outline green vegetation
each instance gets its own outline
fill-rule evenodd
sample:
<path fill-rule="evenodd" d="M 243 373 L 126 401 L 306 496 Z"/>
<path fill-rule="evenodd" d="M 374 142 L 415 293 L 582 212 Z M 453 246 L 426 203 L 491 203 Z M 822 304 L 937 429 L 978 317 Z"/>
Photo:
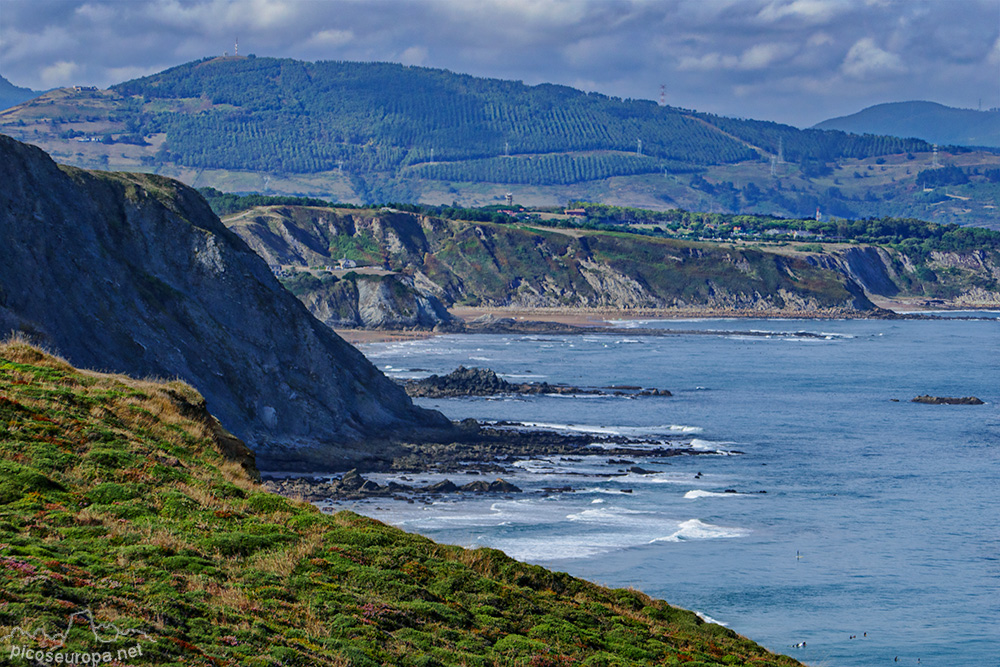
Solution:
<path fill-rule="evenodd" d="M 204 59 L 112 87 L 125 101 L 116 112 L 130 134 L 167 136 L 156 159 L 195 168 L 252 170 L 273 173 L 311 173 L 341 169 L 364 179 L 376 172 L 391 173 L 416 165 L 413 174 L 430 179 L 554 184 L 599 179 L 614 175 L 689 170 L 693 167 L 755 160 L 782 150 L 792 160 L 806 164 L 928 149 L 922 141 L 797 129 L 777 124 L 728 119 L 638 100 L 625 100 L 549 84 L 529 87 L 519 82 L 475 78 L 446 71 L 384 63 L 316 62 L 252 57 Z M 598 154 L 569 155 L 572 151 Z"/>
<path fill-rule="evenodd" d="M 101 170 L 153 171 L 198 186 L 233 192 L 261 191 L 271 195 L 372 205 L 395 201 L 471 206 L 501 203 L 505 190 L 515 191 L 517 203 L 550 206 L 576 199 L 606 203 L 796 217 L 823 215 L 850 219 L 894 217 L 996 227 L 1000 188 L 995 151 L 946 147 L 933 156 L 930 145 L 921 140 L 796 128 L 771 122 L 726 118 L 640 100 L 625 100 L 554 85 L 535 86 L 386 63 L 319 62 L 231 57 L 199 60 L 101 91 L 56 90 L 3 115 L 0 131 L 42 147 L 61 162 Z M 232 203 L 220 202 L 220 212 L 232 212 Z"/>
<path fill-rule="evenodd" d="M 805 232 L 813 242 L 840 242 L 851 241 L 860 243 L 894 245 L 917 254 L 935 251 L 1000 251 L 1000 232 L 983 228 L 925 222 L 920 220 L 890 218 L 853 220 L 843 219 L 789 219 L 770 216 L 705 213 L 696 213 L 680 210 L 657 211 L 579 202 L 572 204 L 586 209 L 586 220 L 582 222 L 562 222 L 571 225 L 647 225 L 660 226 L 660 233 L 696 239 L 725 239 L 767 236 L 783 240 L 796 236 L 795 232 Z"/>
<path fill-rule="evenodd" d="M 242 195 L 231 193 L 225 193 L 211 187 L 199 188 L 199 193 L 203 196 L 217 215 L 222 217 L 260 206 L 276 206 L 289 205 L 336 208 L 355 208 L 349 204 L 340 204 L 316 198 L 288 196 L 271 196 L 254 193 Z"/>
<path fill-rule="evenodd" d="M 79 371 L 16 340 L 0 349 L 0 637 L 45 626 L 51 635 L 66 628 L 71 613 L 91 611 L 99 623 L 113 623 L 119 630 L 143 633 L 111 645 L 112 650 L 139 644 L 145 664 L 272 666 L 464 665 L 540 667 L 550 665 L 798 665 L 793 659 L 774 655 L 729 630 L 632 590 L 610 590 L 535 566 L 521 564 L 496 551 L 443 546 L 346 511 L 329 517 L 312 506 L 265 493 L 244 467 L 220 454 L 198 394 L 179 382 L 160 384 Z M 95 639 L 82 624 L 56 652 L 93 652 Z M 38 646 L 32 639 L 17 638 L 16 643 Z"/>
<path fill-rule="evenodd" d="M 448 181 L 463 181 L 542 185 L 555 184 L 570 184 L 603 179 L 613 176 L 655 173 L 670 171 L 677 173 L 692 171 L 693 167 L 689 165 L 633 155 L 616 153 L 580 156 L 561 154 L 532 157 L 503 157 L 440 163 L 415 167 L 407 174 L 421 178 Z"/>

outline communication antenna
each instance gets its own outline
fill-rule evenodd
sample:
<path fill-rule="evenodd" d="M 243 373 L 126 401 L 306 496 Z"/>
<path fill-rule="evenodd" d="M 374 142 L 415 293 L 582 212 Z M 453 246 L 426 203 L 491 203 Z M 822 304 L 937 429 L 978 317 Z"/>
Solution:
<path fill-rule="evenodd" d="M 434 163 L 434 154 L 435 150 L 436 149 L 432 148 L 430 150 L 430 162 Z"/>
<path fill-rule="evenodd" d="M 236 38 L 235 45 L 234 56 L 238 56 L 238 35 Z"/>
<path fill-rule="evenodd" d="M 772 156 L 771 159 L 770 169 L 770 173 L 771 177 L 776 177 L 777 173 L 777 156 Z"/>
<path fill-rule="evenodd" d="M 784 164 L 783 147 L 783 137 L 779 137 L 779 145 L 777 159 L 779 163 Z"/>
<path fill-rule="evenodd" d="M 937 168 L 941 166 L 939 160 L 938 145 L 934 143 L 932 150 L 932 168 Z"/>
<path fill-rule="evenodd" d="M 642 156 L 642 143 L 641 139 L 637 139 L 637 149 L 636 151 L 637 155 Z"/>
<path fill-rule="evenodd" d="M 509 157 L 509 141 L 505 141 L 505 157 Z"/>
<path fill-rule="evenodd" d="M 665 95 L 665 84 L 660 84 L 660 98 L 659 102 L 660 106 L 666 106 Z"/>

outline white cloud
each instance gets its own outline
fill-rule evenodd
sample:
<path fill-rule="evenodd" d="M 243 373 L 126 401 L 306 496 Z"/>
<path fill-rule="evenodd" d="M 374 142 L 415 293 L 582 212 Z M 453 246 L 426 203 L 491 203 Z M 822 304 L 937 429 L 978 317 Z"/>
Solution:
<path fill-rule="evenodd" d="M 740 58 L 739 65 L 741 69 L 754 70 L 767 68 L 778 61 L 788 57 L 795 51 L 795 47 L 786 44 L 768 43 L 755 45 L 744 51 Z"/>
<path fill-rule="evenodd" d="M 354 40 L 354 33 L 350 30 L 327 29 L 314 33 L 307 41 L 308 46 L 329 47 L 339 47 L 348 44 Z"/>
<path fill-rule="evenodd" d="M 994 43 L 987 57 L 987 62 L 992 65 L 1000 64 L 1000 37 Z"/>
<path fill-rule="evenodd" d="M 75 84 L 74 77 L 81 69 L 80 65 L 74 62 L 66 61 L 59 61 L 44 68 L 41 72 L 41 79 L 46 87 L 62 87 Z"/>
<path fill-rule="evenodd" d="M 775 43 L 765 43 L 754 45 L 748 48 L 738 56 L 721 54 L 713 51 L 700 56 L 686 56 L 681 59 L 677 69 L 684 71 L 743 70 L 760 70 L 765 69 L 790 56 L 795 52 L 796 48 L 792 45 Z"/>
<path fill-rule="evenodd" d="M 428 55 L 428 51 L 426 47 L 420 46 L 411 46 L 402 52 L 399 57 L 399 62 L 405 65 L 414 65 L 418 66 L 422 65 L 426 62 Z"/>
<path fill-rule="evenodd" d="M 715 52 L 711 52 L 698 56 L 686 56 L 680 59 L 677 69 L 683 71 L 707 71 L 723 69 L 733 69 L 737 67 L 739 63 L 739 59 L 735 56 L 723 55 Z"/>
<path fill-rule="evenodd" d="M 154 65 L 152 66 L 127 66 L 106 68 L 103 79 L 110 85 L 126 81 L 151 75 L 163 70 L 164 66 Z"/>
<path fill-rule="evenodd" d="M 821 47 L 835 45 L 835 40 L 831 35 L 825 32 L 821 31 L 810 36 L 806 44 L 811 47 Z"/>
<path fill-rule="evenodd" d="M 841 66 L 841 70 L 846 76 L 856 79 L 862 79 L 875 78 L 880 76 L 905 73 L 907 69 L 901 58 L 896 54 L 884 50 L 877 46 L 872 38 L 865 37 L 854 43 L 848 52 Z"/>
<path fill-rule="evenodd" d="M 828 22 L 836 15 L 850 8 L 850 4 L 842 0 L 775 0 L 763 7 L 757 15 L 758 20 L 767 23 L 773 23 L 790 18 L 816 24 Z"/>

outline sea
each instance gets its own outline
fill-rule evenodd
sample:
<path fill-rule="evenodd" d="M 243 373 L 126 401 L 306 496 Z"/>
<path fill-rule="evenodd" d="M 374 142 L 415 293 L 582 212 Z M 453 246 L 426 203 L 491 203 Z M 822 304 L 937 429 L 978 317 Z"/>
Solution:
<path fill-rule="evenodd" d="M 366 344 L 361 351 L 387 374 L 400 380 L 450 372 L 460 365 L 490 368 L 509 380 L 560 383 L 584 387 L 628 385 L 668 389 L 673 397 L 573 396 L 554 395 L 418 400 L 452 418 L 512 422 L 523 427 L 594 434 L 596 443 L 580 456 L 541 457 L 521 462 L 505 477 L 525 492 L 500 496 L 461 496 L 414 503 L 377 499 L 339 505 L 441 542 L 501 549 L 510 556 L 614 587 L 631 587 L 680 606 L 812 666 L 865 667 L 880 665 L 1000 667 L 1000 312 L 941 313 L 938 318 L 914 320 L 770 320 L 734 319 L 617 321 L 616 328 L 654 328 L 674 333 L 659 336 L 593 331 L 570 335 L 444 335 L 422 340 Z M 652 474 L 636 474 L 601 450 L 600 434 L 625 434 L 688 449 L 692 455 L 634 461 Z M 985 405 L 927 405 L 909 401 L 920 394 L 980 397 Z M 411 483 L 440 481 L 445 475 L 410 475 Z M 483 477 L 449 474 L 458 485 Z M 543 488 L 564 486 L 574 490 L 552 494 Z M 380 483 L 399 477 L 375 474 Z"/>

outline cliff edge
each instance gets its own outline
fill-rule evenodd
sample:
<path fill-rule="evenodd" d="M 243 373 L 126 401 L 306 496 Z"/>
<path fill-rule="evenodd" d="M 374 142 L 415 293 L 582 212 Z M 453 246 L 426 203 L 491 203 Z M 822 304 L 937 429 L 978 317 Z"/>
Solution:
<path fill-rule="evenodd" d="M 0 136 L 0 331 L 18 330 L 61 353 L 74 365 L 144 377 L 178 377 L 195 386 L 222 424 L 254 449 L 261 469 L 309 470 L 342 469 L 366 458 L 381 458 L 395 439 L 433 437 L 452 428 L 441 414 L 415 407 L 404 391 L 318 320 L 276 280 L 266 264 L 238 236 L 225 228 L 197 192 L 174 180 L 147 174 L 91 172 L 55 164 L 41 149 Z"/>

